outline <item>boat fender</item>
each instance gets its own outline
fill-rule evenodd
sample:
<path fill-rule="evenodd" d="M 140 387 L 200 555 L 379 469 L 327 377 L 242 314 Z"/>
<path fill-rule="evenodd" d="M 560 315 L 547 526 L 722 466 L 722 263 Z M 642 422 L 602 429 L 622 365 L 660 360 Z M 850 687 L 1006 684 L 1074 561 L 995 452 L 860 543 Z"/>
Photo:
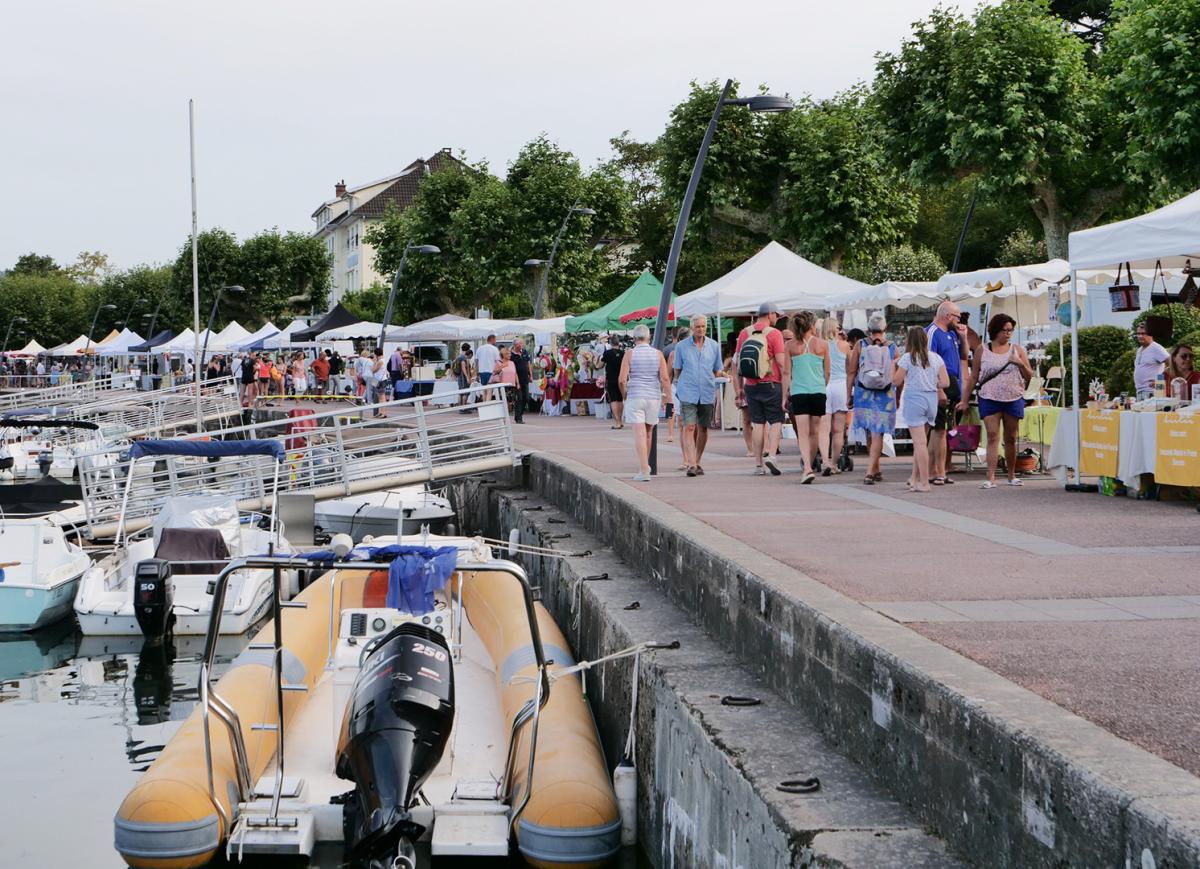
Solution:
<path fill-rule="evenodd" d="M 338 559 L 345 558 L 354 547 L 353 538 L 349 535 L 344 533 L 340 533 L 334 535 L 331 539 L 329 547 Z"/>
<path fill-rule="evenodd" d="M 508 553 L 511 556 L 516 556 L 519 544 L 519 529 L 513 527 L 509 532 Z"/>
<path fill-rule="evenodd" d="M 619 807 L 621 823 L 621 845 L 625 847 L 636 845 L 637 839 L 637 783 L 636 768 L 627 757 L 617 765 L 613 773 L 613 785 Z"/>

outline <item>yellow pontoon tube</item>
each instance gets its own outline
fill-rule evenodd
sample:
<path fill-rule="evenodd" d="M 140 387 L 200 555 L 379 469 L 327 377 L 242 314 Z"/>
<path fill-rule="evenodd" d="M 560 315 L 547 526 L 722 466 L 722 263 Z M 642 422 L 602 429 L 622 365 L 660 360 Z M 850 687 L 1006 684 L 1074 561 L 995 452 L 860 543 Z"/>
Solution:
<path fill-rule="evenodd" d="M 520 854 L 534 867 L 602 867 L 620 849 L 620 815 L 591 713 L 584 697 L 578 675 L 555 681 L 548 701 L 540 713 L 532 786 L 527 780 L 531 728 L 528 724 L 518 733 L 512 799 L 518 807 L 528 787 L 529 797 L 516 827 Z M 510 726 L 521 708 L 536 692 L 537 670 L 520 581 L 504 573 L 467 573 L 464 577 L 463 600 L 467 615 L 495 664 L 505 722 Z M 575 664 L 562 633 L 540 602 L 534 605 L 545 656 L 558 669 Z"/>

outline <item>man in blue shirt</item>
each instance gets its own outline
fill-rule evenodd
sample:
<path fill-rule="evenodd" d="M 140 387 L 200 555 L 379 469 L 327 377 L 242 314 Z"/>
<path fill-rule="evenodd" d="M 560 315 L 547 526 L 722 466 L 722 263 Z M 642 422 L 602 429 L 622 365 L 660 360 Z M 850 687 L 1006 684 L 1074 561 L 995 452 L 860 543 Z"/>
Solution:
<path fill-rule="evenodd" d="M 970 392 L 969 371 L 964 363 L 967 357 L 967 326 L 961 322 L 961 312 L 956 302 L 944 301 L 939 305 L 933 322 L 926 329 L 930 352 L 937 354 L 944 362 L 950 382 L 945 391 L 945 401 L 940 401 L 929 443 L 931 485 L 945 485 L 955 482 L 948 476 L 950 468 L 950 454 L 947 448 L 947 431 L 955 425 L 956 414 L 967 411 Z"/>
<path fill-rule="evenodd" d="M 719 343 L 706 337 L 707 318 L 701 314 L 691 317 L 691 337 L 675 343 L 672 359 L 673 376 L 676 382 L 674 391 L 683 427 L 681 442 L 687 477 L 695 477 L 704 473 L 700 463 L 707 441 L 708 429 L 712 422 L 716 392 L 715 375 L 722 372 L 722 359 Z"/>

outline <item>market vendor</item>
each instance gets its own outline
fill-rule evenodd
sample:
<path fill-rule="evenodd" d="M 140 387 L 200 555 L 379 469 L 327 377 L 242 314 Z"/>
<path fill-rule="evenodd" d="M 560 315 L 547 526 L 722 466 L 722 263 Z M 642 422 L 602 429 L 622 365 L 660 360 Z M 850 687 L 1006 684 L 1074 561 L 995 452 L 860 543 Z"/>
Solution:
<path fill-rule="evenodd" d="M 1156 379 L 1164 374 L 1165 363 L 1170 359 L 1167 351 L 1153 339 L 1143 323 L 1136 327 L 1135 337 L 1139 346 L 1135 354 L 1133 378 L 1136 392 L 1153 390 Z"/>
<path fill-rule="evenodd" d="M 1194 361 L 1194 348 L 1185 342 L 1177 345 L 1172 349 L 1166 372 L 1166 380 L 1169 389 L 1176 378 L 1183 379 L 1188 386 L 1183 397 L 1187 400 L 1191 399 L 1192 389 L 1195 385 L 1200 384 L 1200 371 L 1195 370 Z"/>

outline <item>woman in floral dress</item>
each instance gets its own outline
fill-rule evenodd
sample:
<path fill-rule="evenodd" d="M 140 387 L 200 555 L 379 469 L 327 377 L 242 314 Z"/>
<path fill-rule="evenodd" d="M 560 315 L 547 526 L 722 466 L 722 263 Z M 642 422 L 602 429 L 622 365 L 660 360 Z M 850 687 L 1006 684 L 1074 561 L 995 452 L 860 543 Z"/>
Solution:
<path fill-rule="evenodd" d="M 868 338 L 861 341 L 854 347 L 847 362 L 847 383 L 851 384 L 853 416 L 852 429 L 863 433 L 868 443 L 869 461 L 864 483 L 870 485 L 883 480 L 880 465 L 884 435 L 894 433 L 896 416 L 896 392 L 891 380 L 896 352 L 894 344 L 888 341 L 885 334 L 886 322 L 883 316 L 878 314 L 871 317 L 868 324 Z M 886 378 L 887 389 L 873 389 L 863 385 L 860 368 L 864 368 L 868 356 L 876 357 L 881 355 L 886 359 L 886 371 L 879 372 Z M 868 351 L 872 346 L 886 348 L 886 354 Z"/>

